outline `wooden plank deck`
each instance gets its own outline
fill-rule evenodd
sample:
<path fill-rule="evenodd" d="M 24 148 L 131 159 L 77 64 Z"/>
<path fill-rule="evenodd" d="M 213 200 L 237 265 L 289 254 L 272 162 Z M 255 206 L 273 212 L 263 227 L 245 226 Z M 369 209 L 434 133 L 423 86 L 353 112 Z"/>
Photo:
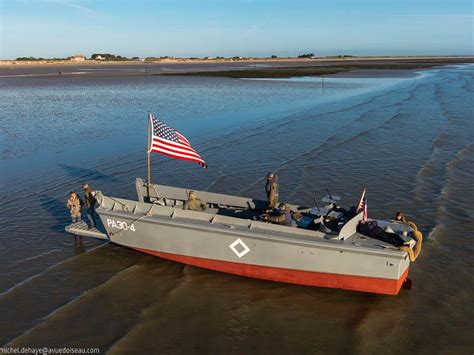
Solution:
<path fill-rule="evenodd" d="M 97 229 L 96 228 L 88 229 L 88 226 L 85 221 L 79 221 L 81 222 L 73 223 L 65 227 L 65 231 L 72 234 L 80 236 L 91 237 L 100 239 L 109 240 L 108 236 Z"/>

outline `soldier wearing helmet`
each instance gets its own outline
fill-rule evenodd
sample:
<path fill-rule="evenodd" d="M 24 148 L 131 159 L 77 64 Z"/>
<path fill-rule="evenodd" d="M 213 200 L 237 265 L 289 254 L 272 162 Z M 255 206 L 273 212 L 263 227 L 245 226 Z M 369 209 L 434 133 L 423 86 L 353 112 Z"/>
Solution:
<path fill-rule="evenodd" d="M 184 210 L 201 211 L 205 211 L 206 209 L 206 204 L 199 199 L 194 191 L 190 191 L 188 194 L 188 199 L 185 203 L 184 206 Z"/>
<path fill-rule="evenodd" d="M 266 188 L 265 186 L 267 196 L 268 206 L 269 209 L 275 208 L 278 204 L 279 194 L 279 189 L 277 181 L 277 177 L 275 173 L 271 172 L 270 171 L 267 175 L 267 179 Z"/>
<path fill-rule="evenodd" d="M 278 210 L 273 212 L 274 213 L 269 213 L 264 216 L 264 220 L 277 224 L 283 225 L 291 227 L 292 225 L 292 216 L 290 207 L 284 203 L 280 203 L 278 207 Z"/>

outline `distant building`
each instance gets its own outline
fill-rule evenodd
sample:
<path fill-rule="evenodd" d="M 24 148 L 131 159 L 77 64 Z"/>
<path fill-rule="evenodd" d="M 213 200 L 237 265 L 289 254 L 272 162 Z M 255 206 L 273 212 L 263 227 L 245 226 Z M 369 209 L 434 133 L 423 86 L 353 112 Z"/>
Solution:
<path fill-rule="evenodd" d="M 96 60 L 106 60 L 106 58 L 100 55 L 98 55 L 93 59 Z"/>
<path fill-rule="evenodd" d="M 70 57 L 70 60 L 76 62 L 81 62 L 86 60 L 86 57 L 85 56 L 81 54 L 76 54 L 78 55 L 74 55 Z"/>
<path fill-rule="evenodd" d="M 298 56 L 298 58 L 314 59 L 316 59 L 316 55 L 312 53 L 307 53 L 309 54 L 303 54 Z"/>

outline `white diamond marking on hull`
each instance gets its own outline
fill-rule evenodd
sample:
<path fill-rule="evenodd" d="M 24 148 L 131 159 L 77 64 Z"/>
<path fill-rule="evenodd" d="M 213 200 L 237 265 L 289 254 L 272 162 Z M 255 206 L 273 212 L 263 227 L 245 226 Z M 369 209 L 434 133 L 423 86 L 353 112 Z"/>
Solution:
<path fill-rule="evenodd" d="M 238 239 L 233 242 L 233 243 L 229 245 L 230 249 L 235 253 L 238 258 L 240 258 L 247 254 L 250 250 L 244 242 L 239 238 Z M 236 247 L 240 245 L 243 249 L 244 250 L 238 251 Z"/>

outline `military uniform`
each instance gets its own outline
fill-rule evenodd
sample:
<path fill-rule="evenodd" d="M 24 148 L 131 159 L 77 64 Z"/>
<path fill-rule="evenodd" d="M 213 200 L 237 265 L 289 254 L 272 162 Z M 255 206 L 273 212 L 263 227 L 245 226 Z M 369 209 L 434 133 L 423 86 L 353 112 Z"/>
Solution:
<path fill-rule="evenodd" d="M 72 222 L 75 223 L 81 220 L 81 209 L 83 205 L 83 201 L 78 197 L 80 196 L 75 195 L 75 197 L 69 197 L 67 203 L 66 207 L 70 210 L 71 218 Z"/>
<path fill-rule="evenodd" d="M 292 218 L 291 211 L 286 204 L 282 203 L 283 204 L 280 204 L 278 213 L 275 215 L 268 215 L 266 216 L 266 220 L 273 223 L 287 226 L 291 227 L 292 225 Z"/>
<path fill-rule="evenodd" d="M 271 179 L 273 180 L 267 181 L 266 188 L 266 190 L 268 205 L 269 208 L 275 208 L 278 204 L 279 194 L 279 190 L 278 185 L 276 181 L 276 179 Z"/>
<path fill-rule="evenodd" d="M 267 183 L 265 186 L 265 191 L 267 194 L 268 208 L 275 208 L 278 204 L 278 187 L 277 178 L 275 174 L 273 173 L 268 173 L 267 176 Z"/>
<path fill-rule="evenodd" d="M 87 209 L 87 216 L 89 221 L 88 225 L 89 229 L 95 228 L 95 208 L 94 208 L 97 201 L 95 197 L 95 191 L 92 187 L 88 186 L 84 189 L 84 192 L 85 202 Z"/>
<path fill-rule="evenodd" d="M 195 193 L 192 190 L 189 194 L 188 200 L 186 202 L 183 207 L 184 210 L 201 211 L 205 211 L 206 209 L 206 204 L 196 197 Z"/>
<path fill-rule="evenodd" d="M 88 208 L 94 207 L 97 201 L 94 195 L 95 190 L 89 186 L 88 187 L 84 189 L 84 194 L 86 206 Z"/>

